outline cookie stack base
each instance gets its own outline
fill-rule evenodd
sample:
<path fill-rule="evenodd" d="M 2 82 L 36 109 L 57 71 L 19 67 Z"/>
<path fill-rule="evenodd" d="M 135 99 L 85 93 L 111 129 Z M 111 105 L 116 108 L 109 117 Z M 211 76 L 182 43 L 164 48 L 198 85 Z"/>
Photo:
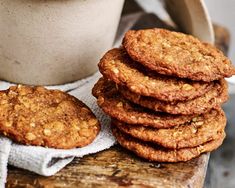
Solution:
<path fill-rule="evenodd" d="M 222 143 L 225 137 L 225 133 L 224 131 L 219 134 L 217 138 L 213 140 L 192 148 L 184 148 L 176 150 L 167 149 L 160 146 L 151 144 L 146 142 L 145 143 L 126 134 L 120 131 L 117 127 L 113 126 L 112 127 L 112 131 L 117 140 L 121 146 L 133 152 L 140 157 L 147 159 L 151 161 L 164 162 L 176 162 L 187 161 L 199 156 L 201 154 L 206 152 L 210 152 L 218 148 Z"/>
<path fill-rule="evenodd" d="M 169 128 L 163 128 L 159 129 L 152 127 L 140 125 L 127 124 L 127 123 L 112 119 L 112 125 L 118 128 L 120 131 L 140 140 L 147 142 L 151 142 L 166 148 L 173 149 L 189 148 L 198 146 L 213 140 L 217 138 L 220 133 L 224 130 L 226 123 L 226 118 L 224 113 L 222 109 L 213 109 L 209 112 L 196 117 L 191 121 L 180 125 Z"/>
<path fill-rule="evenodd" d="M 226 123 L 226 118 L 222 109 L 220 108 L 211 109 L 210 111 L 203 114 L 181 115 L 174 115 L 163 112 L 157 112 L 153 110 L 148 110 L 145 108 L 133 103 L 125 98 L 121 94 L 120 87 L 116 87 L 113 82 L 105 78 L 100 78 L 98 82 L 95 85 L 92 91 L 93 95 L 98 99 L 97 104 L 102 108 L 104 112 L 111 116 L 113 133 L 119 143 L 127 149 L 132 151 L 141 157 L 152 161 L 165 162 L 173 162 L 186 161 L 196 157 L 202 153 L 212 151 L 221 145 L 225 135 L 224 130 Z"/>

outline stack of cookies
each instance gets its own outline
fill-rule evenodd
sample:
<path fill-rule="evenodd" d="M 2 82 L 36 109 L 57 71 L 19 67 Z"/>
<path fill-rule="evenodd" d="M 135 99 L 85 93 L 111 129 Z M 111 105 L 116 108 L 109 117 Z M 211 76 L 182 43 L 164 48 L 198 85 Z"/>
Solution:
<path fill-rule="evenodd" d="M 97 103 L 103 110 L 107 114 L 112 117 L 112 131 L 118 142 L 125 148 L 134 152 L 139 156 L 153 161 L 166 162 L 171 162 L 186 161 L 198 156 L 202 153 L 211 151 L 219 147 L 223 142 L 225 135 L 224 129 L 226 124 L 226 118 L 224 113 L 220 106 L 227 101 L 228 97 L 227 84 L 224 78 L 235 74 L 235 69 L 223 53 L 210 44 L 203 43 L 192 36 L 162 29 L 147 29 L 149 30 L 128 31 L 123 40 L 123 47 L 109 50 L 100 61 L 99 65 L 99 69 L 103 76 L 95 85 L 92 92 L 97 99 Z"/>

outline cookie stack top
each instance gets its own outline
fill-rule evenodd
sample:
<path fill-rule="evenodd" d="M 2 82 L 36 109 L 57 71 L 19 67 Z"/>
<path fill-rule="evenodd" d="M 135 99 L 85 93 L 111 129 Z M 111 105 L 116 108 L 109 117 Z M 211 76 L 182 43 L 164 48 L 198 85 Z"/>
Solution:
<path fill-rule="evenodd" d="M 235 69 L 229 59 L 220 51 L 213 46 L 202 42 L 192 36 L 162 29 L 146 29 L 148 30 L 128 31 L 124 38 L 122 47 L 113 49 L 107 52 L 100 61 L 98 66 L 100 71 L 104 77 L 97 82 L 93 89 L 93 95 L 98 98 L 97 102 L 104 112 L 112 117 L 113 133 L 122 146 L 149 160 L 171 162 L 186 161 L 199 155 L 204 152 L 211 151 L 220 146 L 225 136 L 224 129 L 226 122 L 226 118 L 224 112 L 220 107 L 228 98 L 227 84 L 224 78 L 235 74 Z"/>
<path fill-rule="evenodd" d="M 162 29 L 148 29 L 150 30 L 128 31 L 123 40 L 123 45 L 130 56 L 134 60 L 157 72 L 162 74 L 176 76 L 182 78 L 187 78 L 193 80 L 204 81 L 208 82 L 219 79 L 225 77 L 229 77 L 235 74 L 235 69 L 232 65 L 231 61 L 219 50 L 211 44 L 201 42 L 196 38 L 192 36 L 177 32 L 174 32 Z"/>
<path fill-rule="evenodd" d="M 224 79 L 217 80 L 212 82 L 196 81 L 163 75 L 157 72 L 145 67 L 138 62 L 132 60 L 123 48 L 113 49 L 107 52 L 101 60 L 99 66 L 100 71 L 104 76 L 117 84 L 122 95 L 126 98 L 140 105 L 157 111 L 161 111 L 173 114 L 200 114 L 210 110 L 212 108 L 220 105 L 226 101 L 228 97 L 227 90 L 227 85 Z"/>

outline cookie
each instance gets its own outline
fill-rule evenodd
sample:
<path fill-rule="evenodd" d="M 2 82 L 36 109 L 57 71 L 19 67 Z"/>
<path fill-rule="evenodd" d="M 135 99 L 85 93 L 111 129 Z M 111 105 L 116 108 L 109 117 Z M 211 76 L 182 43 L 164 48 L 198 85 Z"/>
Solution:
<path fill-rule="evenodd" d="M 196 98 L 191 100 L 185 101 L 179 101 L 171 102 L 161 101 L 151 97 L 142 96 L 132 92 L 125 87 L 123 87 L 119 86 L 119 90 L 122 95 L 129 100 L 144 107 L 158 111 L 166 112 L 172 114 L 182 114 L 186 115 L 193 114 L 201 114 L 209 111 L 210 109 L 215 108 L 221 105 L 228 100 L 228 89 L 227 82 L 223 79 L 220 80 L 216 82 L 215 81 L 213 88 L 202 96 Z"/>
<path fill-rule="evenodd" d="M 32 87 L 19 85 L 0 92 L 0 133 L 19 143 L 29 145 L 41 146 L 53 148 L 67 149 L 86 146 L 92 142 L 98 134 L 101 126 L 95 116 L 87 106 L 79 100 L 68 94 L 58 90 L 48 90 L 43 87 Z"/>
<path fill-rule="evenodd" d="M 211 141 L 216 139 L 218 133 L 223 131 L 225 127 L 226 123 L 226 118 L 224 112 L 220 109 L 214 109 L 209 112 L 198 116 L 198 117 L 193 118 L 191 122 L 183 124 L 179 126 L 176 126 L 172 128 L 164 129 L 159 129 L 137 125 L 133 125 L 122 122 L 116 120 L 112 120 L 112 124 L 116 126 L 120 130 L 123 132 L 141 140 L 155 143 L 162 146 L 166 148 L 177 149 L 182 148 L 195 147 L 207 142 Z"/>
<path fill-rule="evenodd" d="M 194 37 L 192 36 L 177 32 L 173 32 L 168 30 L 154 28 L 156 29 L 152 29 L 140 30 L 136 31 L 132 30 L 127 32 L 123 40 L 123 45 L 126 50 L 132 59 L 157 72 L 162 74 L 169 75 L 173 75 L 178 77 L 191 79 L 194 80 L 200 80 L 208 82 L 219 79 L 225 77 L 229 77 L 235 74 L 235 69 L 231 62 L 222 52 L 212 45 L 205 43 L 203 43 Z"/>
<path fill-rule="evenodd" d="M 158 128 L 168 128 L 189 122 L 196 116 L 190 115 L 173 115 L 165 113 L 155 111 L 147 109 L 135 104 L 128 101 L 120 94 L 112 81 L 109 81 L 104 78 L 100 78 L 93 88 L 92 92 L 95 97 L 98 98 L 97 102 L 101 109 L 107 114 L 113 118 L 117 119 L 117 120 L 125 122 L 129 124 L 141 124 L 144 126 L 148 126 Z"/>
<path fill-rule="evenodd" d="M 216 139 L 198 146 L 190 148 L 184 148 L 176 150 L 174 149 L 167 149 L 160 146 L 148 143 L 145 143 L 141 141 L 123 133 L 114 126 L 113 125 L 112 130 L 112 131 L 117 140 L 120 145 L 129 150 L 133 152 L 137 155 L 143 158 L 151 161 L 164 162 L 174 162 L 187 161 L 192 159 L 198 156 L 203 153 L 212 151 L 218 148 L 222 143 L 225 137 L 225 133 L 223 132 L 219 133 L 217 138 Z"/>
<path fill-rule="evenodd" d="M 116 83 L 120 85 L 126 86 L 129 90 L 137 94 L 145 96 L 150 96 L 162 100 L 166 101 L 187 100 L 192 99 L 205 93 L 213 87 L 213 83 L 198 82 L 185 79 L 173 78 L 174 77 L 165 76 L 152 72 L 148 69 L 130 59 L 126 53 L 123 49 L 112 49 L 106 53 L 99 63 L 99 69 L 102 74 L 107 78 L 112 80 Z"/>

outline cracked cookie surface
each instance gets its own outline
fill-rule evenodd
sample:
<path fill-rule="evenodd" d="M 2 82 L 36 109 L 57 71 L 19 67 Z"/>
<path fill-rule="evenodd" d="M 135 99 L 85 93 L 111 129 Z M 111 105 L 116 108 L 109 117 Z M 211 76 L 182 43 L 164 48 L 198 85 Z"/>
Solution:
<path fill-rule="evenodd" d="M 99 63 L 99 69 L 102 74 L 107 78 L 112 80 L 116 83 L 127 87 L 131 91 L 137 94 L 145 96 L 150 96 L 164 101 L 189 100 L 202 95 L 212 88 L 213 83 L 200 82 L 166 76 L 158 74 L 144 67 L 140 64 L 133 61 L 127 54 L 123 49 L 112 49 L 106 53 Z"/>
<path fill-rule="evenodd" d="M 123 45 L 132 59 L 157 72 L 162 74 L 169 75 L 173 75 L 178 77 L 191 79 L 194 80 L 200 80 L 208 82 L 219 79 L 225 77 L 229 77 L 235 74 L 235 69 L 231 62 L 222 52 L 212 45 L 205 43 L 203 43 L 191 35 L 187 35 L 182 33 L 169 31 L 164 29 L 158 29 L 153 29 L 139 30 L 137 31 L 131 30 L 126 33 L 123 41 Z"/>
<path fill-rule="evenodd" d="M 11 87 L 8 90 L 0 91 L 0 133 L 19 143 L 29 145 L 41 146 L 53 148 L 68 149 L 78 147 L 82 147 L 91 143 L 95 138 L 99 132 L 100 128 L 99 122 L 95 116 L 85 104 L 76 98 L 64 92 L 57 90 L 49 90 L 43 87 L 32 87 L 19 85 Z"/>

